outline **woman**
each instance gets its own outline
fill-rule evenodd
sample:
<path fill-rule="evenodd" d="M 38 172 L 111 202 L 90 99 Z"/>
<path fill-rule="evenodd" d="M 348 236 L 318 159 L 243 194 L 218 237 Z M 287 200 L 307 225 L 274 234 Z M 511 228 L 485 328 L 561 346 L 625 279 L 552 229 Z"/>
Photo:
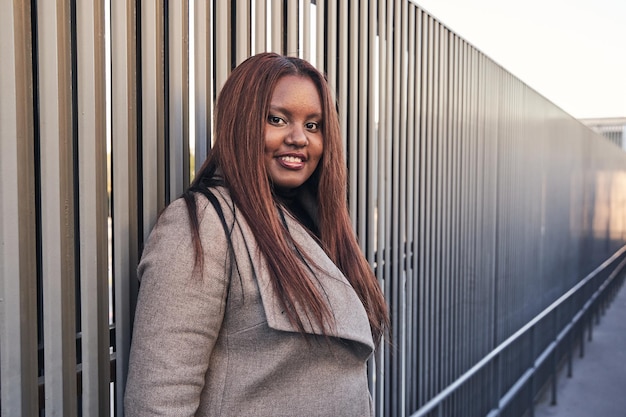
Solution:
<path fill-rule="evenodd" d="M 146 245 L 138 270 L 141 285 L 135 319 L 125 402 L 127 416 L 169 415 L 186 416 L 357 416 L 372 415 L 365 365 L 389 323 L 383 296 L 352 232 L 346 204 L 346 175 L 343 161 L 338 120 L 331 94 L 322 74 L 304 60 L 264 52 L 248 59 L 232 72 L 217 99 L 215 144 L 188 191 L 163 212 Z"/>

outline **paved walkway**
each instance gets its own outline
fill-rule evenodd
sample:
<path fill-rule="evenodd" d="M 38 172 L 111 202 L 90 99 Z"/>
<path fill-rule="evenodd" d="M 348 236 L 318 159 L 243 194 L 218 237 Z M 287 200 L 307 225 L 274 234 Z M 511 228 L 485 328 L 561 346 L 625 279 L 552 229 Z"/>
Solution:
<path fill-rule="evenodd" d="M 566 369 L 559 375 L 557 390 L 557 406 L 551 406 L 549 392 L 536 407 L 535 417 L 626 417 L 626 283 L 606 311 L 599 324 L 594 326 L 593 333 L 593 339 L 590 343 L 585 339 L 585 356 L 581 359 L 578 354 L 574 355 L 573 372 L 572 378 L 567 378 Z"/>

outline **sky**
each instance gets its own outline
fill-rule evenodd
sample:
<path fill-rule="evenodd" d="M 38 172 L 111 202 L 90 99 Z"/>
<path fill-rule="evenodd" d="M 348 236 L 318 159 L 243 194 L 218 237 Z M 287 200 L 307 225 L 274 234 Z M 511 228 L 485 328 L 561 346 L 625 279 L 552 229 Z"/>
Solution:
<path fill-rule="evenodd" d="M 575 118 L 626 117 L 626 0 L 413 0 L 420 6 L 449 28 L 517 77 Z"/>

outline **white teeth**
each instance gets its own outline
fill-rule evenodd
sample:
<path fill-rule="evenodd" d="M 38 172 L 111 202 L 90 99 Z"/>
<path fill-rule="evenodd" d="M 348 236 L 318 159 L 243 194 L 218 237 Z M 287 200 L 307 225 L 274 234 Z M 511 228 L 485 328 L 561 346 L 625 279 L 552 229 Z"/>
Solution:
<path fill-rule="evenodd" d="M 298 157 L 292 156 L 282 156 L 280 157 L 283 161 L 288 162 L 294 163 L 297 162 L 302 162 L 302 159 Z"/>

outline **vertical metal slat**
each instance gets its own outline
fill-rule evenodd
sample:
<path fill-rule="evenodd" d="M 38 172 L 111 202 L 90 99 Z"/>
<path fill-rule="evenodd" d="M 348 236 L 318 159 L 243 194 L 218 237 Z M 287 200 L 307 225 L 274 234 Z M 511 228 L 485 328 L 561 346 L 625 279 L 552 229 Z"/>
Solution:
<path fill-rule="evenodd" d="M 178 198 L 189 184 L 190 177 L 189 168 L 190 157 L 189 152 L 189 12 L 189 5 L 188 0 L 180 0 L 168 4 L 168 30 L 167 37 L 169 62 L 166 63 L 168 68 L 168 112 L 167 116 L 169 129 L 167 134 L 169 183 L 167 185 L 169 197 L 168 202 Z"/>
<path fill-rule="evenodd" d="M 108 311 L 107 236 L 106 153 L 104 31 L 104 1 L 78 2 L 76 13 L 77 18 L 78 102 L 78 131 L 79 139 L 78 158 L 80 242 L 81 333 L 82 359 L 82 414 L 92 416 L 109 416 L 110 371 Z"/>
<path fill-rule="evenodd" d="M 326 20 L 325 16 L 326 0 L 316 0 L 316 47 L 315 56 L 316 54 L 315 64 L 318 70 L 325 74 L 327 70 L 325 62 L 326 55 L 325 34 L 325 26 Z"/>
<path fill-rule="evenodd" d="M 194 172 L 197 171 L 206 158 L 211 147 L 212 129 L 212 118 L 214 97 L 213 80 L 214 76 L 213 45 L 213 20 L 212 2 L 195 1 L 194 6 L 194 58 L 193 62 L 194 68 L 194 106 L 195 110 L 194 119 L 195 123 Z"/>
<path fill-rule="evenodd" d="M 348 155 L 349 182 L 348 198 L 350 215 L 353 227 L 358 232 L 357 226 L 358 182 L 358 169 L 359 165 L 358 140 L 359 139 L 358 124 L 360 115 L 358 111 L 359 89 L 359 68 L 358 64 L 359 44 L 359 38 L 358 34 L 359 26 L 358 4 L 354 3 L 350 9 L 350 15 L 348 23 L 348 37 L 350 40 L 350 45 L 346 54 L 344 64 L 348 69 L 349 77 L 346 79 L 348 96 L 341 99 L 349 102 L 347 109 L 349 112 L 345 121 L 347 124 L 347 146 L 346 151 Z"/>
<path fill-rule="evenodd" d="M 219 1 L 214 3 L 215 25 L 215 36 L 214 40 L 215 60 L 214 64 L 215 78 L 214 80 L 215 84 L 214 88 L 217 96 L 225 82 L 231 70 L 231 29 L 229 24 L 230 20 L 230 2 Z"/>
<path fill-rule="evenodd" d="M 310 61 L 312 52 L 311 41 L 311 0 L 301 0 L 303 5 L 302 16 L 302 53 L 301 55 L 304 60 Z"/>
<path fill-rule="evenodd" d="M 263 0 L 255 0 L 254 5 L 255 14 L 254 19 L 254 26 L 255 30 L 254 33 L 255 41 L 254 48 L 255 46 L 254 53 L 257 54 L 263 52 L 267 50 L 267 1 Z"/>
<path fill-rule="evenodd" d="M 276 53 L 283 54 L 284 52 L 283 39 L 284 29 L 283 8 L 283 4 L 284 4 L 282 0 L 272 0 L 271 5 L 271 22 L 270 26 L 271 30 L 271 51 Z"/>
<path fill-rule="evenodd" d="M 112 2 L 111 7 L 111 128 L 111 158 L 114 169 L 111 175 L 112 187 L 112 224 L 113 252 L 113 268 L 112 275 L 114 288 L 115 356 L 116 363 L 115 380 L 115 416 L 123 417 L 123 398 L 126 380 L 134 309 L 138 287 L 135 271 L 138 262 L 139 234 L 139 213 L 137 191 L 138 162 L 137 139 L 138 110 L 137 105 L 137 57 L 136 46 L 137 34 L 135 2 L 130 1 L 125 4 L 121 2 Z"/>
<path fill-rule="evenodd" d="M 76 356 L 75 285 L 74 188 L 73 133 L 70 24 L 70 1 L 39 3 L 37 12 L 39 56 L 38 62 L 40 103 L 41 189 L 42 260 L 41 269 L 43 276 L 44 355 L 45 405 L 47 415 L 77 416 Z"/>
<path fill-rule="evenodd" d="M 286 31 L 287 35 L 286 46 L 286 55 L 299 57 L 302 53 L 299 49 L 299 38 L 298 34 L 299 24 L 299 1 L 285 2 L 286 12 L 286 22 L 287 26 Z"/>
<path fill-rule="evenodd" d="M 250 25 L 251 21 L 250 4 L 250 0 L 236 0 L 236 14 L 235 18 L 236 22 L 236 26 L 233 30 L 233 33 L 237 36 L 233 36 L 236 50 L 235 65 L 238 65 L 250 56 L 251 50 L 251 42 L 250 40 L 251 36 Z"/>
<path fill-rule="evenodd" d="M 141 131 L 140 141 L 142 153 L 141 158 L 142 174 L 140 178 L 142 186 L 141 190 L 143 211 L 142 215 L 143 241 L 147 240 L 149 234 L 156 221 L 157 215 L 165 206 L 165 146 L 166 135 L 165 126 L 165 68 L 164 55 L 165 43 L 164 27 L 165 11 L 152 1 L 142 1 L 141 6 Z"/>
<path fill-rule="evenodd" d="M 0 16 L 0 54 L 5 62 L 0 67 L 0 90 L 2 94 L 0 101 L 0 209 L 0 307 L 0 407 L 6 415 L 25 416 L 34 416 L 38 414 L 37 377 L 37 276 L 36 239 L 34 135 L 33 124 L 33 83 L 31 47 L 30 3 L 3 1 L 1 5 L 3 12 Z"/>

